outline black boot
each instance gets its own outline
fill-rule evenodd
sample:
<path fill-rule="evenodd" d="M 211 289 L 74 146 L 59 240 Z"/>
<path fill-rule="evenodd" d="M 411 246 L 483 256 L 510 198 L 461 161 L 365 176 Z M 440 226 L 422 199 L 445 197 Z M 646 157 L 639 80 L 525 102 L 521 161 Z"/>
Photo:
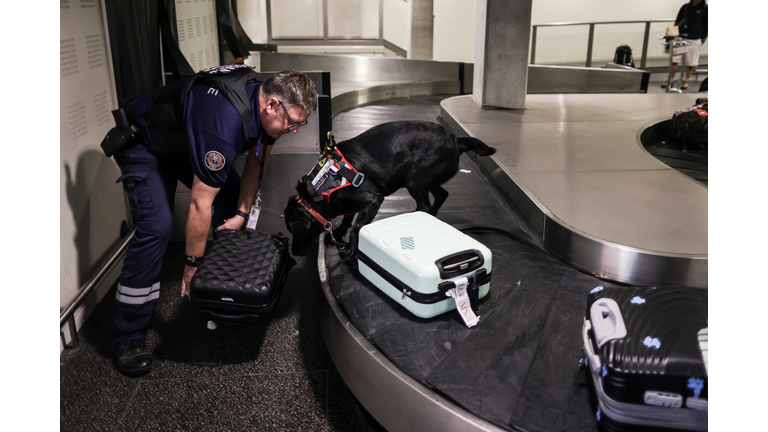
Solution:
<path fill-rule="evenodd" d="M 151 371 L 152 359 L 151 354 L 147 351 L 145 338 L 128 340 L 114 345 L 115 352 L 117 359 L 117 367 L 120 372 L 131 377 L 142 375 Z"/>

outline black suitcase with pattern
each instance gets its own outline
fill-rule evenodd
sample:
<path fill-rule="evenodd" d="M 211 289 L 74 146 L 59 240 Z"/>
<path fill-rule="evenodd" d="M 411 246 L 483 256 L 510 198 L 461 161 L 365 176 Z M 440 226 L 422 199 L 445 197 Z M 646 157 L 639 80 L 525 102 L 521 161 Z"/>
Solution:
<path fill-rule="evenodd" d="M 706 288 L 596 287 L 588 296 L 587 312 L 582 333 L 586 357 L 585 361 L 592 394 L 597 403 L 596 416 L 599 429 L 603 431 L 707 430 L 708 420 L 708 300 Z"/>
<path fill-rule="evenodd" d="M 266 322 L 270 320 L 289 271 L 296 262 L 289 255 L 288 238 L 281 234 L 270 234 L 233 230 L 223 230 L 216 235 L 205 259 L 196 272 L 190 283 L 190 301 L 195 317 L 217 322 Z"/>

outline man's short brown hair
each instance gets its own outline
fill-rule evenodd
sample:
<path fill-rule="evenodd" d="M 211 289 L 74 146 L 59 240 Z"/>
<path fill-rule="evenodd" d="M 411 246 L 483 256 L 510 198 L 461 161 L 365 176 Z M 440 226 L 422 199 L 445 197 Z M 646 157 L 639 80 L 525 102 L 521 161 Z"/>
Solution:
<path fill-rule="evenodd" d="M 315 86 L 311 79 L 304 73 L 294 70 L 287 70 L 279 72 L 268 79 L 263 84 L 261 90 L 266 97 L 276 97 L 287 106 L 297 106 L 305 110 L 309 115 L 317 109 L 317 94 Z"/>

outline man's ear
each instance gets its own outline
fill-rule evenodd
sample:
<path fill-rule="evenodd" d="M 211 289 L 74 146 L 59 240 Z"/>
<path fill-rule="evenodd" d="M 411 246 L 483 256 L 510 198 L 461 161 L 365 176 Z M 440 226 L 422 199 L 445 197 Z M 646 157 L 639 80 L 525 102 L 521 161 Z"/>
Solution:
<path fill-rule="evenodd" d="M 274 118 L 277 116 L 279 108 L 280 101 L 275 97 L 271 97 L 267 99 L 266 108 L 269 112 L 267 113 L 271 116 L 270 117 Z"/>

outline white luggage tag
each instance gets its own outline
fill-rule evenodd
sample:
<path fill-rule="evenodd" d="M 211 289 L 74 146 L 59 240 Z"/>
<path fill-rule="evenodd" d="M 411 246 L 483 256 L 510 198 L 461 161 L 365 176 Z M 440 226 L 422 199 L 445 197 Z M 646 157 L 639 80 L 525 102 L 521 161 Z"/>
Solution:
<path fill-rule="evenodd" d="M 249 217 L 246 224 L 246 231 L 252 232 L 256 230 L 257 223 L 260 212 L 260 190 L 259 190 L 256 198 L 250 210 Z"/>
<path fill-rule="evenodd" d="M 467 276 L 454 281 L 455 287 L 447 291 L 446 294 L 454 299 L 456 303 L 456 308 L 468 328 L 474 327 L 479 321 L 479 316 L 476 316 L 471 307 L 470 301 L 467 290 L 469 283 Z"/>

